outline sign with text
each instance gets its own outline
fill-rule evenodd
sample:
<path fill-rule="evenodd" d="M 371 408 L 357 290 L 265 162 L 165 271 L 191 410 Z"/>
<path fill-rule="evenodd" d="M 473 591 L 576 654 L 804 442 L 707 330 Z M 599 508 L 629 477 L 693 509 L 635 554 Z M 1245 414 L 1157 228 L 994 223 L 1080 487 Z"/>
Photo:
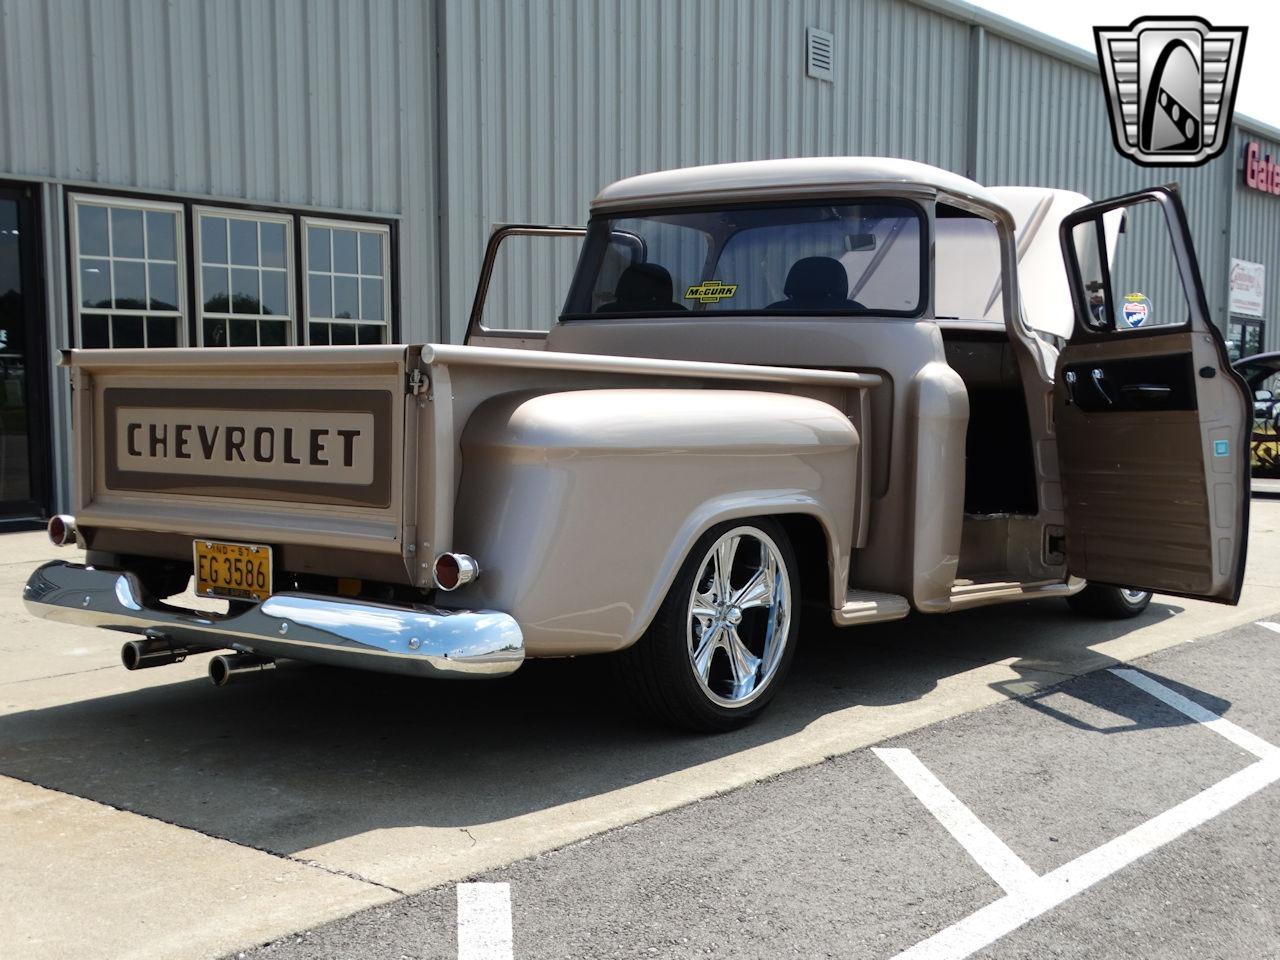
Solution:
<path fill-rule="evenodd" d="M 1274 195 L 1280 195 L 1280 164 L 1273 161 L 1270 154 L 1262 154 L 1261 145 L 1256 141 L 1249 141 L 1245 147 L 1244 182 L 1247 187 Z"/>
<path fill-rule="evenodd" d="M 1229 313 L 1262 318 L 1264 314 L 1264 298 L 1265 268 L 1264 264 L 1232 258 L 1230 262 L 1229 279 Z"/>

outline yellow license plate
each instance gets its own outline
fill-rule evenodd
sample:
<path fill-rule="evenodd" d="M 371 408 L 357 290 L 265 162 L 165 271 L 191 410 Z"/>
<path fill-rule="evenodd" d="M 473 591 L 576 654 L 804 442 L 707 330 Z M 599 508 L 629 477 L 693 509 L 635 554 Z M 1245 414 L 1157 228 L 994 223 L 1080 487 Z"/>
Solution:
<path fill-rule="evenodd" d="M 271 595 L 272 579 L 272 550 L 269 546 L 198 539 L 194 543 L 195 586 L 197 595 L 263 601 Z"/>

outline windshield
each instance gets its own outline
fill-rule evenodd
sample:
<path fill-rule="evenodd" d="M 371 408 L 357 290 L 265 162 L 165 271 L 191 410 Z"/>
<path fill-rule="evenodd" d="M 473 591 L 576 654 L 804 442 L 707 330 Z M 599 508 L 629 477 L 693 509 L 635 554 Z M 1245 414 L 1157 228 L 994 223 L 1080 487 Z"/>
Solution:
<path fill-rule="evenodd" d="M 589 226 L 582 257 L 565 309 L 566 318 L 606 315 L 652 315 L 687 312 L 918 315 L 923 301 L 923 219 L 919 208 L 904 202 L 875 201 L 850 204 L 813 203 L 657 213 L 638 217 L 595 218 Z"/>

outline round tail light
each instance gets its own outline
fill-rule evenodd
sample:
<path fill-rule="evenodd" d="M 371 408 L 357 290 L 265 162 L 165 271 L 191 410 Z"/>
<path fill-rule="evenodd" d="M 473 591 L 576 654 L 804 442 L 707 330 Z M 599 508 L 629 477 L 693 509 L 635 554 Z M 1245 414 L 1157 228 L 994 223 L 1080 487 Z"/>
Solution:
<path fill-rule="evenodd" d="M 479 567 L 474 559 L 464 554 L 444 553 L 437 557 L 433 570 L 433 579 L 436 587 L 445 591 L 451 591 L 473 581 L 479 575 Z"/>

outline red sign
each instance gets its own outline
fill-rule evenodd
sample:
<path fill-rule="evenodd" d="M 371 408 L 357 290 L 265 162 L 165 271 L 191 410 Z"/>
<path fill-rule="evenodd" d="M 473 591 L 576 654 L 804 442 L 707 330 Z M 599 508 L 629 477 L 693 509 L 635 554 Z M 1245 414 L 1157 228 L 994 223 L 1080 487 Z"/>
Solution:
<path fill-rule="evenodd" d="M 1244 170 L 1244 178 L 1246 186 L 1269 194 L 1280 195 L 1280 164 L 1272 160 L 1270 154 L 1262 156 L 1260 144 L 1255 141 L 1249 141 L 1246 146 Z"/>

